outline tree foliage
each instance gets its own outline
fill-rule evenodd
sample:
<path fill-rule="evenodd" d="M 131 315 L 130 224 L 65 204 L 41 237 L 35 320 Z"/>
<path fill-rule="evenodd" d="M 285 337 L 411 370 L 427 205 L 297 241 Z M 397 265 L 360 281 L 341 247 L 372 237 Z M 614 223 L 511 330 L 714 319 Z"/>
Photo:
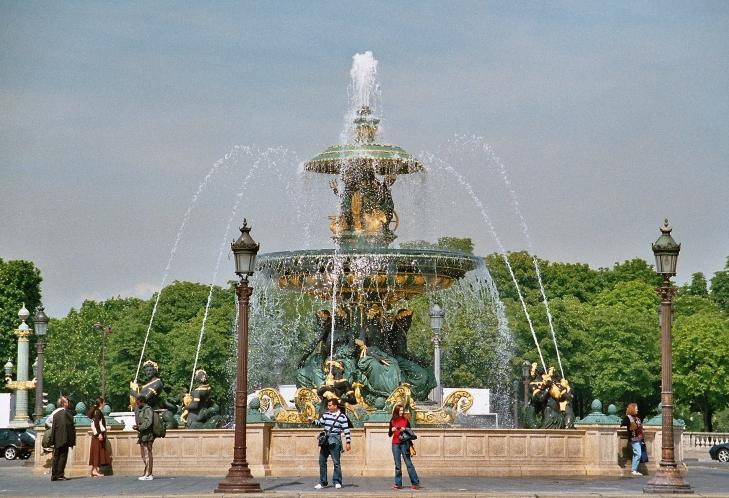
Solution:
<path fill-rule="evenodd" d="M 163 290 L 143 355 L 142 350 L 156 295 L 146 301 L 134 298 L 117 298 L 103 302 L 85 301 L 79 310 L 72 310 L 65 318 L 51 320 L 47 337 L 45 382 L 52 399 L 59 392 L 69 393 L 76 400 L 91 401 L 99 395 L 101 380 L 101 354 L 103 343 L 102 333 L 93 328 L 96 322 L 113 327 L 106 344 L 107 399 L 115 409 L 123 409 L 128 402 L 129 382 L 135 379 L 140 360 L 152 359 L 160 365 L 160 375 L 166 385 L 165 396 L 178 396 L 181 389 L 188 390 L 210 286 L 186 282 L 175 282 Z M 235 306 L 232 290 L 213 287 L 197 368 L 206 368 L 216 399 L 229 403 L 231 381 L 226 361 L 234 353 L 232 327 Z M 144 381 L 140 372 L 137 380 Z"/>
<path fill-rule="evenodd" d="M 729 397 L 726 390 L 729 383 L 729 321 L 726 315 L 720 312 L 717 306 L 710 304 L 701 311 L 676 318 L 673 330 L 674 391 L 678 402 L 688 405 L 690 409 L 703 413 L 704 431 L 713 431 L 712 422 L 714 413 L 729 406 Z"/>
<path fill-rule="evenodd" d="M 724 312 L 729 312 L 729 256 L 728 256 L 723 270 L 715 273 L 711 281 L 711 297 Z"/>
<path fill-rule="evenodd" d="M 17 343 L 13 332 L 20 324 L 18 313 L 24 302 L 31 315 L 27 325 L 33 326 L 32 320 L 37 307 L 41 302 L 41 291 L 40 286 L 42 279 L 39 269 L 30 261 L 18 260 L 10 260 L 6 261 L 0 258 L 0 353 L 3 363 L 9 358 L 13 358 L 13 363 L 17 363 L 16 357 Z M 34 336 L 31 336 L 32 346 L 35 342 Z"/>

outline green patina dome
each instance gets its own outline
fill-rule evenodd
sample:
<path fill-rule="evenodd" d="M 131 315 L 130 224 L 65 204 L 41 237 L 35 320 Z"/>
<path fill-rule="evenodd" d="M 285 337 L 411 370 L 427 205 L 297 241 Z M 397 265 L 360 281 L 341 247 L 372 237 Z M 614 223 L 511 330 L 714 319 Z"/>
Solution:
<path fill-rule="evenodd" d="M 356 133 L 354 144 L 332 145 L 309 161 L 305 162 L 305 170 L 325 174 L 338 174 L 342 172 L 342 166 L 349 167 L 353 166 L 366 165 L 372 166 L 377 174 L 384 175 L 398 175 L 418 172 L 423 170 L 423 166 L 420 162 L 399 146 L 375 143 L 375 137 L 378 127 L 379 120 L 371 117 L 371 110 L 366 105 L 357 111 L 358 116 L 354 121 Z"/>

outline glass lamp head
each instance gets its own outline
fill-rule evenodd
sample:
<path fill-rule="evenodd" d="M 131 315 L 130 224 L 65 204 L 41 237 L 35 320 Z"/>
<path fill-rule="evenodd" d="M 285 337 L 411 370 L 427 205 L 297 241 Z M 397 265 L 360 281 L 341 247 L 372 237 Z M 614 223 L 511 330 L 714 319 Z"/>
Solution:
<path fill-rule="evenodd" d="M 34 318 L 34 326 L 35 334 L 40 337 L 45 336 L 47 332 L 49 319 L 47 315 L 45 314 L 43 306 L 38 306 L 36 314 Z"/>
<path fill-rule="evenodd" d="M 677 260 L 681 244 L 676 242 L 671 235 L 672 228 L 670 226 L 666 218 L 662 227 L 660 227 L 661 235 L 656 242 L 652 244 L 652 249 L 655 257 L 657 273 L 669 277 L 676 275 Z"/>

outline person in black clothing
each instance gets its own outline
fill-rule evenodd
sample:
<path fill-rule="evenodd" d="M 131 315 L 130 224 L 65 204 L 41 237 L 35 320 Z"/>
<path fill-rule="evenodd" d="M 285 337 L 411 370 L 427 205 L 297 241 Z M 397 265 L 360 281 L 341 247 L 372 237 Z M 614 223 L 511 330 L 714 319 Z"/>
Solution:
<path fill-rule="evenodd" d="M 621 426 L 627 427 L 628 437 L 631 448 L 633 453 L 631 469 L 632 476 L 642 476 L 638 469 L 641 460 L 642 450 L 642 443 L 644 439 L 642 420 L 638 417 L 638 405 L 635 403 L 631 403 L 627 406 L 626 415 L 621 422 Z"/>
<path fill-rule="evenodd" d="M 76 443 L 76 436 L 73 415 L 69 408 L 69 401 L 65 396 L 61 396 L 58 400 L 58 409 L 52 414 L 50 431 L 52 431 L 53 451 L 51 481 L 62 481 L 67 480 L 64 474 L 68 456 L 69 448 L 74 447 Z"/>

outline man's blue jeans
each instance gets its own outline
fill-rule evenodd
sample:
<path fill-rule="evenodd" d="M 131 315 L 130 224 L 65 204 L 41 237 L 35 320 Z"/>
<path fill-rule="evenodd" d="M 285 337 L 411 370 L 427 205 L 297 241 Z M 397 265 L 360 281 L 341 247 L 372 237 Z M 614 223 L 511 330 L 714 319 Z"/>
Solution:
<path fill-rule="evenodd" d="M 632 462 L 632 466 L 631 471 L 637 471 L 640 463 L 642 453 L 641 442 L 639 441 L 631 441 L 631 445 L 633 453 Z"/>
<path fill-rule="evenodd" d="M 342 443 L 341 438 L 337 435 L 330 435 L 329 440 L 330 444 L 320 447 L 319 459 L 320 475 L 320 483 L 324 486 L 328 485 L 327 478 L 327 459 L 330 455 L 333 463 L 333 482 L 336 484 L 342 484 L 342 476 L 340 463 L 340 459 L 342 448 Z"/>
<path fill-rule="evenodd" d="M 402 486 L 401 456 L 405 461 L 410 481 L 413 486 L 419 485 L 419 479 L 410 457 L 409 452 L 409 443 L 401 443 L 399 444 L 392 444 L 392 450 L 395 466 L 395 485 L 399 487 Z"/>

